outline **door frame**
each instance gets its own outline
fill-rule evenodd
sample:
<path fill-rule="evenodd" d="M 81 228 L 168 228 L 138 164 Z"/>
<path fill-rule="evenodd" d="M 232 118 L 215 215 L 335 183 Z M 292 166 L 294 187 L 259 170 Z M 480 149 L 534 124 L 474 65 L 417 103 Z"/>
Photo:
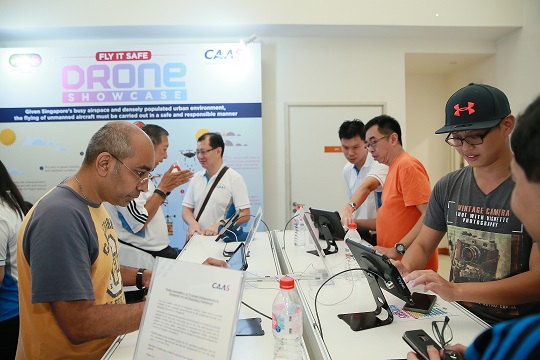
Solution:
<path fill-rule="evenodd" d="M 284 126 L 285 146 L 285 192 L 287 211 L 284 213 L 286 214 L 285 223 L 293 216 L 292 210 L 291 197 L 292 196 L 291 192 L 291 153 L 290 121 L 291 108 L 314 107 L 381 107 L 381 114 L 386 114 L 387 104 L 384 102 L 286 102 L 284 110 L 286 115 L 284 116 L 285 122 Z"/>

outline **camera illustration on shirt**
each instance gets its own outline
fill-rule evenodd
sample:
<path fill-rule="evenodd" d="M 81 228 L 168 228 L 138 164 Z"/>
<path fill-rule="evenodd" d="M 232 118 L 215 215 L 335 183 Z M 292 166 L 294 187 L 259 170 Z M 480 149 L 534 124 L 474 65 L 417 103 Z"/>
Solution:
<path fill-rule="evenodd" d="M 455 248 L 453 262 L 453 278 L 455 282 L 486 281 L 495 280 L 496 276 L 497 268 L 500 256 L 496 242 L 492 240 L 486 240 L 466 231 L 462 231 L 455 240 Z"/>

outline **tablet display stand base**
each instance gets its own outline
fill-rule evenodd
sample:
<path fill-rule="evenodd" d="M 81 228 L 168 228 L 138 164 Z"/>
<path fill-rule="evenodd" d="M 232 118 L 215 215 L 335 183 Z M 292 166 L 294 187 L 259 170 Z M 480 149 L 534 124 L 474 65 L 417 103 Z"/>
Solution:
<path fill-rule="evenodd" d="M 329 251 L 328 248 L 326 248 L 322 251 L 326 254 L 324 255 L 328 255 L 332 254 L 337 253 L 337 249 L 336 251 Z M 310 250 L 308 251 L 305 252 L 318 256 L 319 256 L 317 250 Z"/>
<path fill-rule="evenodd" d="M 305 273 L 298 279 L 308 280 L 311 287 L 318 287 L 322 285 L 331 275 L 328 270 L 324 269 L 312 269 L 314 270 L 309 270 Z M 326 282 L 325 286 L 335 285 L 333 278 L 332 280 Z"/>
<path fill-rule="evenodd" d="M 334 238 L 333 238 L 332 234 L 329 229 L 328 226 L 324 225 L 319 228 L 320 235 L 319 233 L 319 238 L 326 241 L 327 245 L 327 247 L 323 250 L 326 255 L 333 254 L 338 252 L 338 248 Z"/>
<path fill-rule="evenodd" d="M 372 312 L 338 314 L 337 316 L 348 324 L 353 331 L 358 331 L 387 325 L 393 322 L 393 315 L 378 283 L 375 275 L 364 271 L 367 279 L 374 299 L 377 306 L 376 310 Z M 384 319 L 379 318 L 379 315 L 386 315 L 388 316 Z"/>

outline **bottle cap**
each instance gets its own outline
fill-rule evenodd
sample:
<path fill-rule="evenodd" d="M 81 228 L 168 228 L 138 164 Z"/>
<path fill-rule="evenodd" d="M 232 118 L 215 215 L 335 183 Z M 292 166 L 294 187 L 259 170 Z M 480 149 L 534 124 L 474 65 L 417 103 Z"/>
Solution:
<path fill-rule="evenodd" d="M 357 224 L 355 223 L 349 223 L 348 226 L 349 229 L 357 229 Z"/>
<path fill-rule="evenodd" d="M 280 288 L 283 289 L 293 289 L 294 287 L 294 280 L 293 278 L 288 276 L 285 276 L 280 279 Z"/>
<path fill-rule="evenodd" d="M 172 171 L 170 172 L 174 173 L 180 171 L 181 169 L 179 164 L 177 160 L 173 165 L 174 167 Z"/>

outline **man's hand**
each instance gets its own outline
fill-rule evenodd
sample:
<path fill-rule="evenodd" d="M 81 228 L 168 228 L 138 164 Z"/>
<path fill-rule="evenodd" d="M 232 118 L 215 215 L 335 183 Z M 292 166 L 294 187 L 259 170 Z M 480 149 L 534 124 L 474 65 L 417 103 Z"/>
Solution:
<path fill-rule="evenodd" d="M 208 226 L 207 228 L 203 229 L 202 234 L 207 236 L 211 236 L 219 234 L 218 233 L 218 229 L 220 224 L 222 223 L 218 222 Z"/>
<path fill-rule="evenodd" d="M 429 360 L 439 360 L 443 359 L 443 356 L 442 349 L 440 353 L 434 346 L 430 345 L 428 347 L 427 345 L 427 350 L 429 358 Z M 418 356 L 415 352 L 409 352 L 407 355 L 407 360 L 422 360 L 423 358 Z"/>
<path fill-rule="evenodd" d="M 410 271 L 405 267 L 401 261 L 397 260 L 392 260 L 393 265 L 397 268 L 401 276 L 404 277 L 408 275 L 409 275 Z"/>
<path fill-rule="evenodd" d="M 348 204 L 343 208 L 341 215 L 341 219 L 343 226 L 347 227 L 349 223 L 354 223 L 355 221 L 354 214 L 353 216 L 353 211 L 352 207 Z"/>
<path fill-rule="evenodd" d="M 203 264 L 208 265 L 220 267 L 229 268 L 229 264 L 224 261 L 209 257 L 203 263 Z"/>
<path fill-rule="evenodd" d="M 445 350 L 451 350 L 457 352 L 461 357 L 457 359 L 463 359 L 465 351 L 466 351 L 467 347 L 461 344 L 455 344 L 457 345 L 447 346 L 446 349 L 437 350 L 434 346 L 430 345 L 427 348 L 428 355 L 430 360 L 440 360 L 445 358 Z M 418 356 L 415 352 L 409 352 L 407 355 L 407 360 L 422 360 L 422 358 Z"/>
<path fill-rule="evenodd" d="M 192 178 L 194 174 L 191 170 L 183 170 L 175 172 L 171 171 L 176 168 L 172 164 L 171 167 L 164 173 L 160 182 L 157 188 L 161 190 L 166 193 L 171 192 L 177 187 L 186 183 Z"/>
<path fill-rule="evenodd" d="M 380 246 L 375 246 L 372 248 L 382 254 L 386 255 L 387 257 L 391 259 L 395 259 L 401 256 L 394 247 L 388 248 Z"/>
<path fill-rule="evenodd" d="M 419 285 L 424 285 L 424 292 L 432 291 L 448 302 L 459 300 L 457 297 L 457 288 L 458 284 L 453 283 L 446 280 L 437 273 L 432 270 L 416 270 L 404 277 L 404 281 L 412 287 Z"/>
<path fill-rule="evenodd" d="M 202 234 L 202 231 L 198 223 L 196 223 L 194 224 L 189 226 L 186 242 L 188 242 L 195 233 L 200 234 Z"/>

